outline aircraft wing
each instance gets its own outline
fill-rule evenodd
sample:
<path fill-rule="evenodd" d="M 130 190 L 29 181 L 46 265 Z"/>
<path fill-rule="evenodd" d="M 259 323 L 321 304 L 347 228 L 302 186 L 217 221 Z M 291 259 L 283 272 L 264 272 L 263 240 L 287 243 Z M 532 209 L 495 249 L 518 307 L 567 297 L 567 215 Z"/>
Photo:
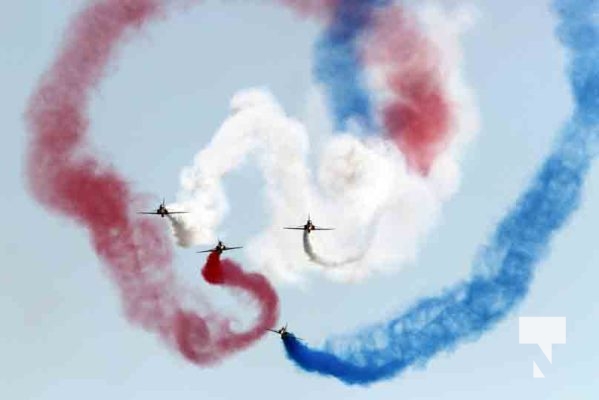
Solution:
<path fill-rule="evenodd" d="M 333 230 L 336 228 L 322 228 L 316 227 L 312 230 Z"/>
<path fill-rule="evenodd" d="M 244 248 L 242 247 L 226 247 L 223 251 L 238 249 Z"/>
<path fill-rule="evenodd" d="M 181 211 L 168 211 L 167 214 L 184 214 L 189 213 L 191 212 Z"/>
<path fill-rule="evenodd" d="M 278 331 L 272 329 L 268 329 L 266 330 L 274 333 L 278 333 Z"/>
<path fill-rule="evenodd" d="M 138 212 L 138 214 L 156 215 L 160 215 L 156 212 Z"/>
<path fill-rule="evenodd" d="M 195 253 L 210 253 L 215 251 L 217 250 L 211 249 L 209 250 L 199 251 Z"/>
<path fill-rule="evenodd" d="M 304 230 L 304 227 L 285 227 L 282 229 L 297 230 Z"/>

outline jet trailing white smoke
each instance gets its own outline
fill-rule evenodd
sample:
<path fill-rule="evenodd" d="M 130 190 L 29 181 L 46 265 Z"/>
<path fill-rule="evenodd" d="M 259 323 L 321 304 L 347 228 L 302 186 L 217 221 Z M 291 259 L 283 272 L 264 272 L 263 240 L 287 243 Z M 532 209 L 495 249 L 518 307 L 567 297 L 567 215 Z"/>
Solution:
<path fill-rule="evenodd" d="M 410 171 L 402 154 L 393 143 L 381 137 L 358 138 L 349 134 L 336 133 L 324 144 L 316 174 L 312 174 L 307 165 L 309 142 L 307 131 L 302 123 L 288 116 L 270 93 L 262 89 L 252 89 L 239 92 L 231 100 L 229 116 L 215 134 L 210 143 L 196 155 L 193 163 L 182 171 L 178 203 L 169 206 L 191 212 L 170 218 L 176 239 L 181 247 L 212 243 L 228 208 L 227 196 L 223 188 L 223 178 L 247 160 L 249 155 L 255 155 L 263 175 L 268 219 L 266 228 L 244 245 L 247 255 L 252 263 L 268 274 L 289 281 L 298 281 L 304 272 L 315 269 L 315 265 L 331 277 L 345 281 L 361 280 L 375 270 L 396 267 L 414 260 L 419 244 L 434 225 L 440 213 L 442 204 L 457 190 L 459 179 L 458 156 L 461 148 L 477 129 L 477 115 L 469 91 L 460 74 L 460 55 L 457 41 L 464 18 L 461 14 L 450 23 L 447 16 L 437 9 L 427 8 L 421 15 L 434 40 L 440 40 L 439 47 L 446 49 L 443 66 L 448 76 L 448 91 L 456 110 L 454 141 L 432 166 L 431 173 L 427 177 Z M 303 223 L 310 212 L 316 225 L 336 227 L 334 231 L 311 233 L 303 243 L 298 231 L 283 231 L 282 226 Z"/>

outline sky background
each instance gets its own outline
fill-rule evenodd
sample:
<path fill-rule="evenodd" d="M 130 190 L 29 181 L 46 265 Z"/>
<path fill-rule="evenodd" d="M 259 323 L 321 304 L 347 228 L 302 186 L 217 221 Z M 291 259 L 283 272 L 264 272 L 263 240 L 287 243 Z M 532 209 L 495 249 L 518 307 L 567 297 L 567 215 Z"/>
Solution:
<path fill-rule="evenodd" d="M 410 369 L 397 378 L 365 388 L 344 386 L 340 382 L 300 372 L 286 359 L 279 339 L 272 335 L 215 367 L 202 369 L 186 362 L 154 336 L 125 322 L 116 292 L 92 250 L 85 231 L 66 219 L 47 213 L 27 194 L 23 178 L 23 159 L 27 138 L 22 116 L 30 92 L 55 55 L 68 21 L 84 1 L 44 2 L 27 0 L 6 3 L 0 18 L 0 115 L 4 141 L 0 149 L 0 177 L 4 209 L 0 241 L 0 399 L 132 399 L 221 399 L 282 397 L 286 399 L 485 399 L 593 399 L 599 392 L 599 307 L 596 288 L 599 277 L 599 249 L 594 228 L 599 218 L 599 172 L 595 166 L 588 177 L 581 207 L 564 230 L 556 236 L 550 256 L 539 266 L 530 294 L 512 315 L 475 343 L 459 346 L 455 352 L 435 357 L 425 369 Z M 390 276 L 378 275 L 358 285 L 333 283 L 316 274 L 303 288 L 280 284 L 281 322 L 288 322 L 292 331 L 312 343 L 398 312 L 420 296 L 434 293 L 468 275 L 473 256 L 540 164 L 558 130 L 570 113 L 570 97 L 564 71 L 564 53 L 553 36 L 555 21 L 547 1 L 472 1 L 479 11 L 478 22 L 463 39 L 467 81 L 474 90 L 481 113 L 481 131 L 465 151 L 461 191 L 445 206 L 441 221 L 422 247 L 417 262 Z M 257 86 L 269 88 L 290 115 L 305 119 L 314 137 L 328 128 L 310 100 L 313 95 L 311 72 L 312 45 L 321 28 L 265 1 L 211 1 L 150 26 L 123 47 L 92 103 L 90 136 L 97 148 L 141 191 L 174 200 L 180 171 L 205 144 L 227 115 L 230 97 L 239 89 Z M 225 180 L 232 206 L 220 236 L 233 245 L 239 245 L 265 226 L 260 173 L 252 163 Z M 517 344 L 519 316 L 566 316 L 568 344 L 555 346 L 551 365 L 536 346 Z M 180 279 L 219 299 L 223 290 L 205 287 L 198 273 L 204 260 L 190 250 L 177 250 L 175 267 Z M 532 379 L 532 360 L 538 364 L 547 379 Z M 242 252 L 230 255 L 243 263 L 245 256 Z"/>

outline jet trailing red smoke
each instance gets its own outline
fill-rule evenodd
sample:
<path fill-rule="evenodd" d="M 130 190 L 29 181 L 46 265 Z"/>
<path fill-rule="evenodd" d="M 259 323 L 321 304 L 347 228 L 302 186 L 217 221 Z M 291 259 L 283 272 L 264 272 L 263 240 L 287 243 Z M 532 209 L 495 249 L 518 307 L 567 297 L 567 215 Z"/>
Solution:
<path fill-rule="evenodd" d="M 140 201 L 142 196 L 133 192 L 126 180 L 113 166 L 95 156 L 94 149 L 86 137 L 89 122 L 87 114 L 91 94 L 99 83 L 114 52 L 126 36 L 163 12 L 159 2 L 150 0 L 104 0 L 91 3 L 74 20 L 65 38 L 65 42 L 55 62 L 44 75 L 29 102 L 26 117 L 31 135 L 27 158 L 27 176 L 30 189 L 35 198 L 48 209 L 69 217 L 88 230 L 94 250 L 107 267 L 111 277 L 118 287 L 126 316 L 132 322 L 158 334 L 168 343 L 180 350 L 185 357 L 198 364 L 214 363 L 231 353 L 249 346 L 277 321 L 279 299 L 266 279 L 258 274 L 247 274 L 230 261 L 220 262 L 218 255 L 211 255 L 203 273 L 209 283 L 247 291 L 259 308 L 257 322 L 244 333 L 234 333 L 228 328 L 229 320 L 214 314 L 208 317 L 184 309 L 172 266 L 172 245 L 163 226 L 155 219 L 135 216 L 130 207 Z"/>
<path fill-rule="evenodd" d="M 376 12 L 368 43 L 373 45 L 365 45 L 366 63 L 372 67 L 382 67 L 386 84 L 394 98 L 382 108 L 382 118 L 388 134 L 397 144 L 406 158 L 408 165 L 415 170 L 426 175 L 435 159 L 447 146 L 451 138 L 450 134 L 454 116 L 443 82 L 444 78 L 437 49 L 421 30 L 414 18 L 406 14 L 404 10 L 396 6 Z"/>

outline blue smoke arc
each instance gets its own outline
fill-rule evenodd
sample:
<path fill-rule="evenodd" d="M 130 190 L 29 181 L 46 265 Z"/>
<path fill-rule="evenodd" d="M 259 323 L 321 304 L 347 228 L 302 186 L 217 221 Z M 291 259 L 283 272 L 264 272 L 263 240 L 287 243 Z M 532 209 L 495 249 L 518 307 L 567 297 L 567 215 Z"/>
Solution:
<path fill-rule="evenodd" d="M 420 299 L 403 313 L 388 320 L 372 325 L 339 339 L 329 338 L 321 349 L 311 347 L 290 334 L 283 338 L 286 355 L 296 365 L 305 371 L 336 378 L 347 384 L 365 385 L 394 377 L 412 365 L 424 365 L 442 351 L 449 351 L 462 343 L 475 340 L 509 315 L 527 294 L 537 266 L 547 253 L 553 235 L 563 227 L 580 203 L 584 181 L 599 145 L 599 25 L 597 21 L 599 13 L 599 0 L 556 0 L 552 6 L 559 19 L 557 38 L 571 52 L 568 73 L 574 104 L 573 115 L 561 130 L 550 153 L 520 197 L 499 223 L 487 243 L 482 246 L 473 262 L 472 277 L 447 289 L 440 295 Z"/>

